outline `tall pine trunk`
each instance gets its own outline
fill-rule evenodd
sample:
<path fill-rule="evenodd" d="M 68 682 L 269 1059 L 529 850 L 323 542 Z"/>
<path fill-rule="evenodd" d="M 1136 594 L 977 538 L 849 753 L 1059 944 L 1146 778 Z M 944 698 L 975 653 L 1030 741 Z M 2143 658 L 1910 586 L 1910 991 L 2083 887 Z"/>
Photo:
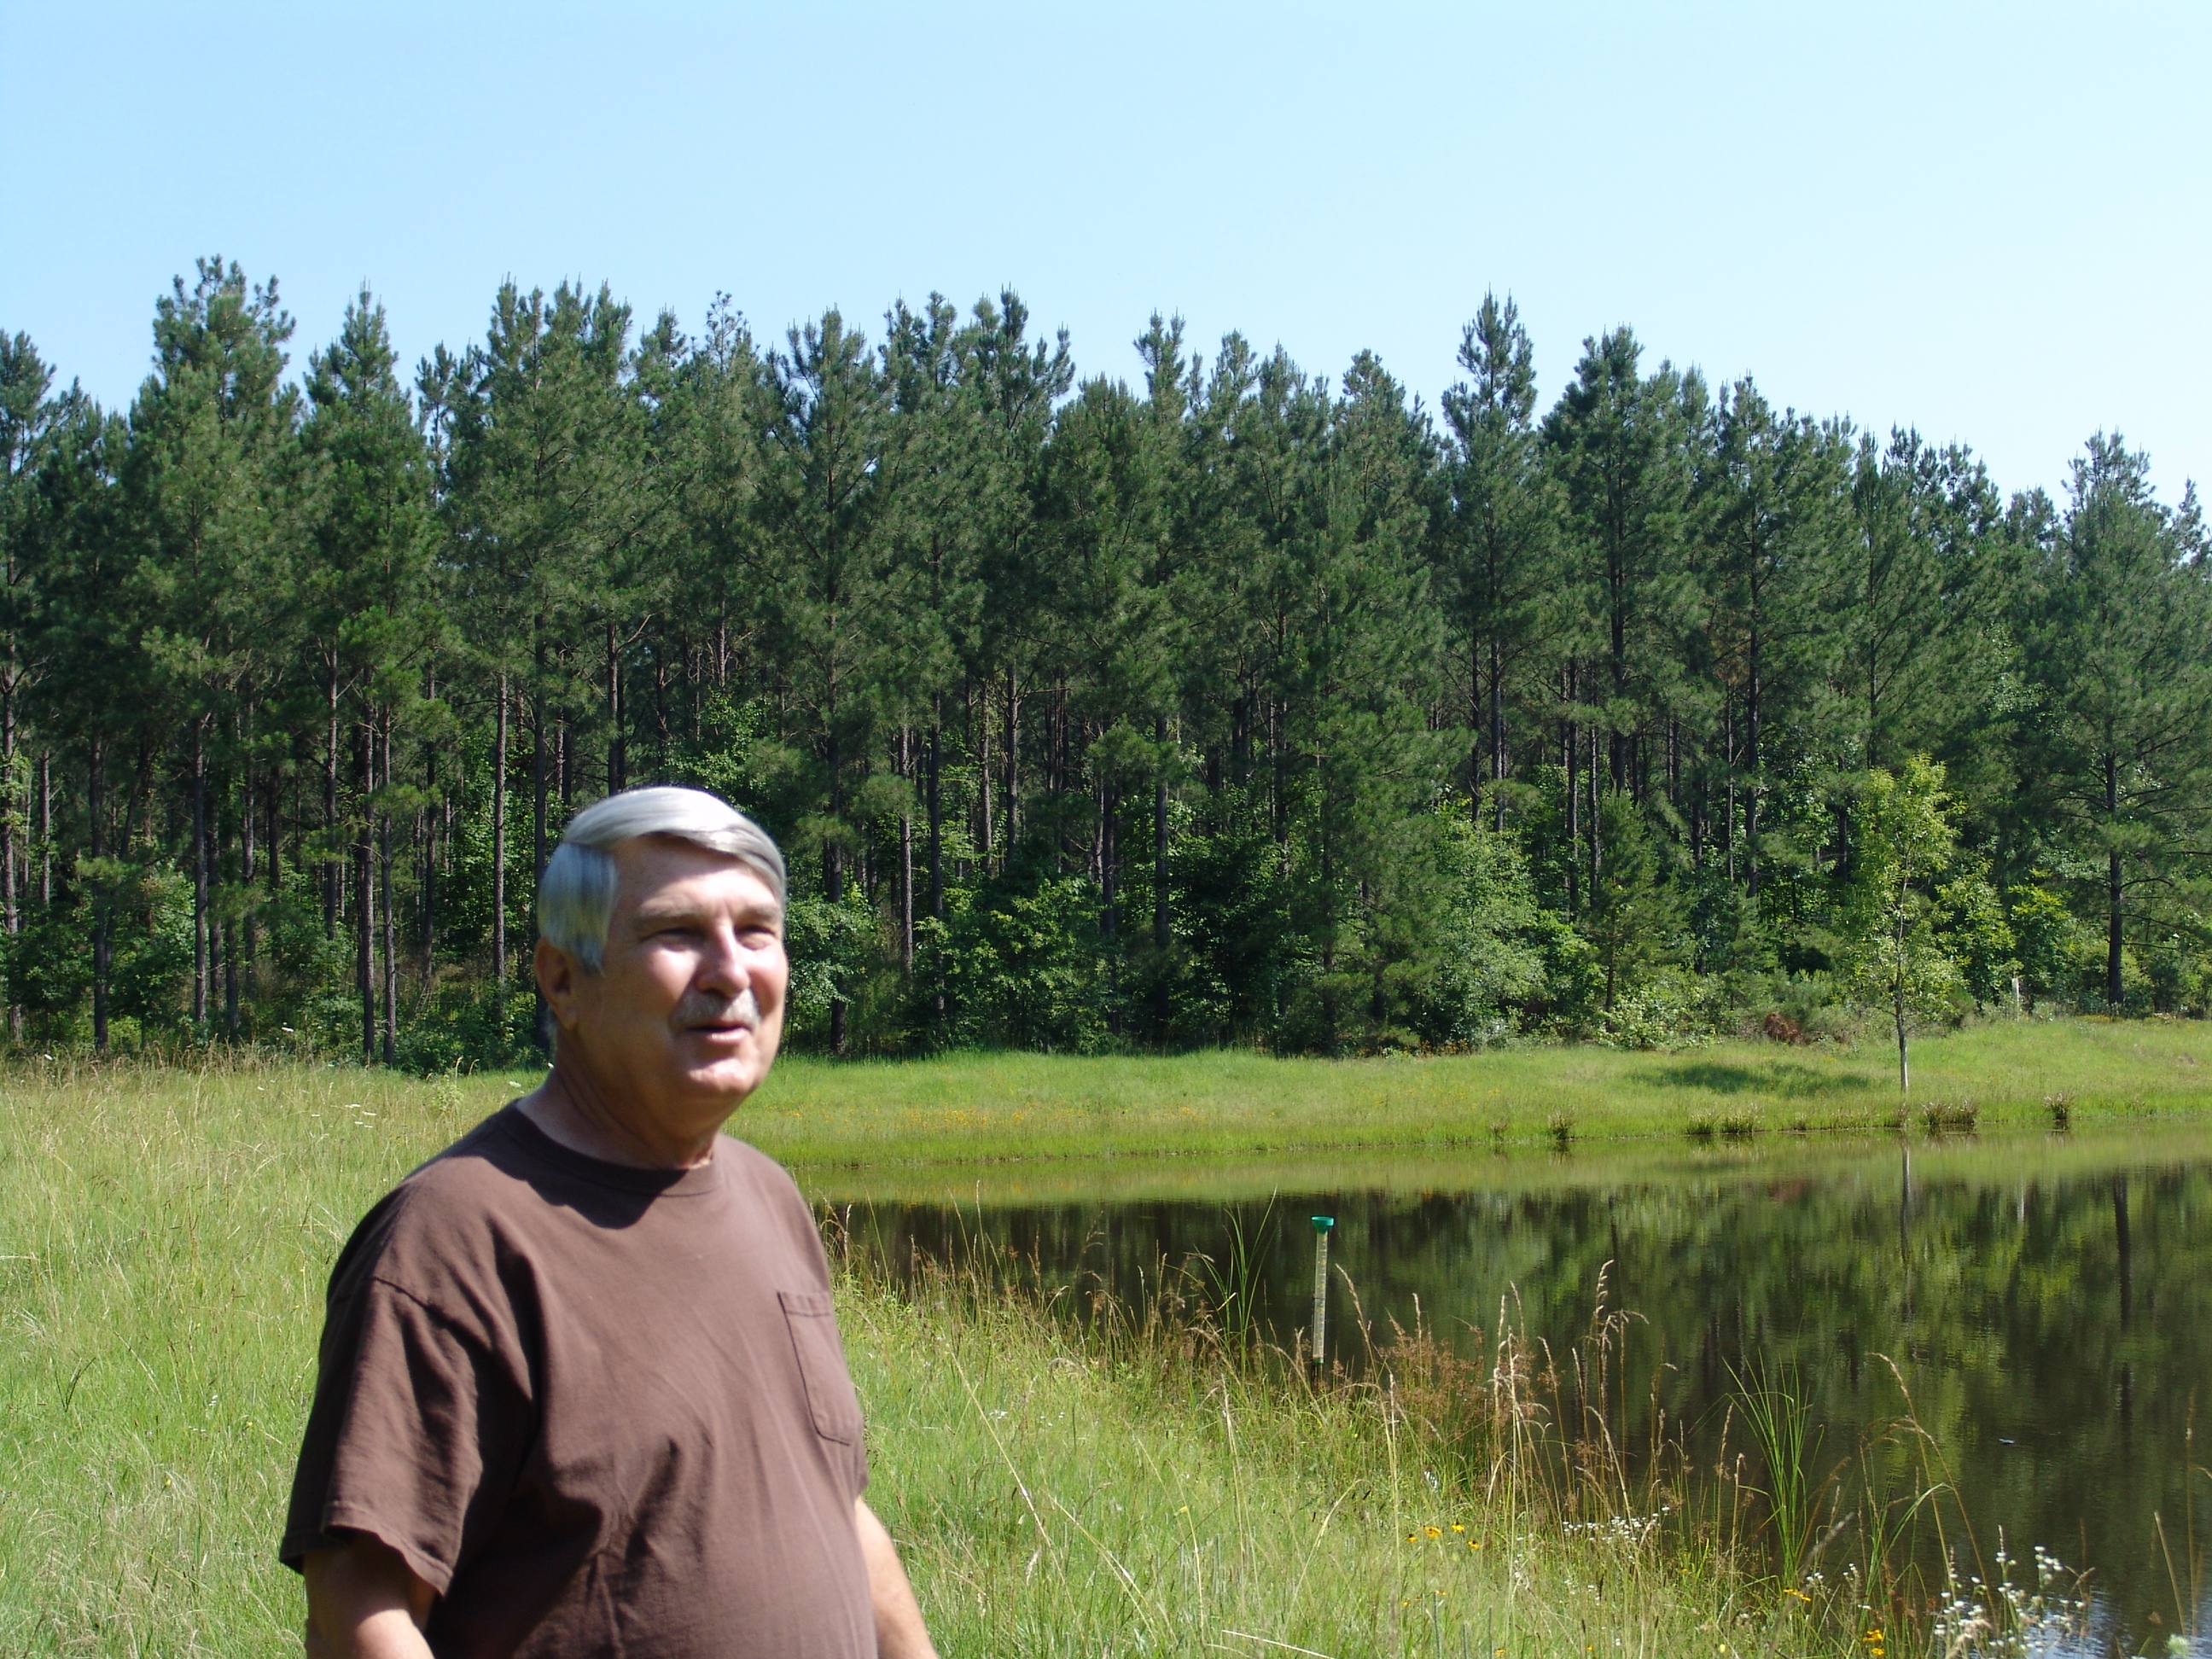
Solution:
<path fill-rule="evenodd" d="M 626 752 L 620 652 L 615 624 L 611 620 L 605 625 L 607 745 L 606 761 L 607 793 L 617 793 L 626 787 Z"/>
<path fill-rule="evenodd" d="M 373 790 L 374 743 L 369 724 L 364 720 L 357 727 L 357 775 L 360 794 L 360 812 L 354 845 L 355 884 L 356 890 L 356 975 L 362 1009 L 362 1065 L 374 1066 L 377 1058 L 379 1026 L 375 952 L 376 906 L 369 798 Z"/>
<path fill-rule="evenodd" d="M 1571 921 L 1579 915 L 1579 872 L 1581 859 L 1579 822 L 1579 726 L 1571 718 L 1565 722 L 1564 758 L 1565 771 L 1567 915 Z M 1571 665 L 1562 672 L 1568 702 L 1573 702 L 1575 688 Z"/>
<path fill-rule="evenodd" d="M 191 1018 L 196 1035 L 203 1035 L 209 1016 L 210 982 L 210 934 L 209 907 L 208 825 L 204 715 L 195 716 L 191 726 L 191 812 L 194 963 L 191 997 Z"/>
<path fill-rule="evenodd" d="M 1156 956 L 1153 1008 L 1157 1041 L 1164 1048 L 1170 1024 L 1170 960 L 1171 937 L 1168 870 L 1170 793 L 1166 762 L 1167 725 L 1164 717 L 1155 717 L 1155 742 L 1158 755 L 1154 799 L 1153 941 Z"/>
<path fill-rule="evenodd" d="M 944 914 L 944 878 L 941 782 L 942 695 L 937 694 L 933 696 L 933 718 L 927 750 L 927 807 L 928 825 L 929 914 L 933 921 L 941 925 Z M 945 1015 L 945 1000 L 941 968 L 933 991 L 933 1012 L 940 1026 Z"/>
<path fill-rule="evenodd" d="M 1745 811 L 1745 855 L 1747 893 L 1754 901 L 1758 896 L 1760 873 L 1759 847 L 1759 809 L 1761 799 L 1761 667 L 1759 636 L 1755 623 L 1751 632 L 1746 693 L 1746 758 L 1747 781 Z"/>
<path fill-rule="evenodd" d="M 92 890 L 94 910 L 94 939 L 93 1014 L 94 1044 L 96 1052 L 106 1052 L 109 1039 L 109 986 L 112 950 L 110 884 L 103 878 L 95 881 Z M 106 750 L 104 741 L 94 738 L 88 744 L 88 841 L 91 858 L 97 862 L 106 857 L 105 795 Z"/>
<path fill-rule="evenodd" d="M 40 904 L 43 909 L 52 904 L 52 802 L 51 750 L 42 750 L 40 756 L 40 815 L 39 824 Z"/>
<path fill-rule="evenodd" d="M 993 783 L 994 762 L 992 740 L 993 723 L 988 708 L 990 684 L 987 678 L 980 690 L 983 706 L 980 712 L 976 708 L 977 697 L 973 689 L 967 702 L 971 726 L 978 734 L 980 745 L 977 786 L 974 793 L 981 819 L 979 852 L 983 870 L 993 868 L 994 852 L 993 799 L 995 793 Z"/>
<path fill-rule="evenodd" d="M 833 909 L 842 904 L 845 871 L 842 817 L 844 802 L 842 787 L 840 746 L 833 712 L 827 744 L 830 792 L 830 830 L 823 847 L 823 877 L 825 898 Z M 840 989 L 833 985 L 830 1006 L 831 1048 L 834 1054 L 842 1055 L 847 1048 L 848 1006 Z"/>
<path fill-rule="evenodd" d="M 426 807 L 416 814 L 415 838 L 417 849 L 419 927 L 418 941 L 422 993 L 427 995 L 434 975 L 438 863 L 439 860 L 436 768 L 434 752 L 426 745 Z"/>
<path fill-rule="evenodd" d="M 1505 769 L 1505 746 L 1502 708 L 1502 659 L 1498 639 L 1493 633 L 1489 641 L 1490 672 L 1489 711 L 1491 734 L 1491 775 L 1493 789 L 1494 828 L 1502 834 L 1505 828 L 1505 805 L 1502 782 Z"/>
<path fill-rule="evenodd" d="M 1909 1093 L 1909 1060 L 1905 1000 L 1908 971 L 1907 934 L 1904 897 L 1900 895 L 1897 908 L 1899 919 L 1896 925 L 1895 961 L 1893 968 L 1893 1021 L 1898 1048 L 1900 1095 Z"/>
<path fill-rule="evenodd" d="M 1010 661 L 1007 673 L 1006 747 L 1006 817 L 1004 828 L 1005 867 L 1011 869 L 1017 850 L 1019 830 L 1019 792 L 1018 746 L 1021 699 L 1018 671 Z"/>
<path fill-rule="evenodd" d="M 337 818 L 339 726 L 339 684 L 336 656 L 329 662 L 326 685 L 326 712 L 327 736 L 324 778 L 323 823 L 325 846 L 322 853 L 325 939 L 336 939 L 338 922 L 341 879 Z"/>
<path fill-rule="evenodd" d="M 492 812 L 493 887 L 492 934 L 495 984 L 503 994 L 507 975 L 506 910 L 507 786 L 510 720 L 509 678 L 504 670 L 498 675 L 493 767 Z"/>
<path fill-rule="evenodd" d="M 247 757 L 243 765 L 239 799 L 240 831 L 240 902 L 242 962 L 240 966 L 247 996 L 255 995 L 255 969 L 258 939 L 252 904 L 258 871 L 258 849 L 255 831 L 254 775 L 251 757 L 251 704 L 247 705 Z M 236 1034 L 237 1020 L 234 1015 L 231 1021 L 234 1037 Z M 237 999 L 234 994 L 232 1000 L 234 1007 Z"/>
<path fill-rule="evenodd" d="M 910 805 L 911 794 L 902 795 L 900 818 L 900 866 L 899 885 L 902 966 L 903 974 L 911 978 L 915 954 L 914 826 Z M 910 792 L 914 769 L 909 726 L 902 722 L 898 736 L 900 772 Z"/>
<path fill-rule="evenodd" d="M 2116 848 L 2107 854 L 2107 882 L 2106 1000 L 2109 1006 L 2117 1012 L 2124 1002 L 2123 922 L 2124 882 L 2121 855 Z M 2105 757 L 2106 807 L 2107 826 L 2116 824 L 2118 811 L 2118 757 L 2115 750 L 2108 747 Z"/>
<path fill-rule="evenodd" d="M 380 809 L 377 815 L 383 938 L 383 1000 L 382 1059 L 386 1066 L 395 1065 L 398 984 L 398 961 L 395 908 L 392 898 L 392 868 L 390 816 Z M 388 784 L 392 775 L 391 737 L 392 718 L 387 709 L 381 722 L 380 777 Z"/>

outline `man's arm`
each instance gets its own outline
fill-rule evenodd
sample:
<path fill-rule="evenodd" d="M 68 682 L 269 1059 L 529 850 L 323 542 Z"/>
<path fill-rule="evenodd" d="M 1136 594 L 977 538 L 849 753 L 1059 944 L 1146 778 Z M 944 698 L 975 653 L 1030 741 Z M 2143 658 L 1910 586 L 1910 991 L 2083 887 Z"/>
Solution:
<path fill-rule="evenodd" d="M 880 1659 L 936 1659 L 935 1650 L 927 1632 L 918 1603 L 888 1532 L 863 1499 L 855 1499 L 855 1523 L 868 1573 Z"/>
<path fill-rule="evenodd" d="M 341 1548 L 308 1552 L 304 1559 L 308 1615 L 305 1639 L 306 1659 L 431 1659 L 431 1651 L 422 1633 L 435 1598 L 432 1587 L 413 1574 L 399 1554 L 374 1537 L 356 1534 Z"/>

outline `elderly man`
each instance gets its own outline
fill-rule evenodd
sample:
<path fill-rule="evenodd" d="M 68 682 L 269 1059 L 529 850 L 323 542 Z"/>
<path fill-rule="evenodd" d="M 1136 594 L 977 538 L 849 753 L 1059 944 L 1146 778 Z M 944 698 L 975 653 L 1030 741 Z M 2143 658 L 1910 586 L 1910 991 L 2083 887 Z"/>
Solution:
<path fill-rule="evenodd" d="M 654 1659 L 931 1655 L 920 1612 L 888 1534 L 866 1505 L 860 1414 L 832 1316 L 827 1263 L 806 1206 L 781 1168 L 719 1129 L 769 1072 L 778 1047 L 788 969 L 783 943 L 784 866 L 774 842 L 747 817 L 702 791 L 649 787 L 612 796 L 576 816 L 547 868 L 540 899 L 536 972 L 559 1030 L 549 1079 L 410 1176 L 363 1219 L 333 1269 L 319 1373 L 281 1553 L 307 1576 L 309 1656 L 634 1656 Z"/>

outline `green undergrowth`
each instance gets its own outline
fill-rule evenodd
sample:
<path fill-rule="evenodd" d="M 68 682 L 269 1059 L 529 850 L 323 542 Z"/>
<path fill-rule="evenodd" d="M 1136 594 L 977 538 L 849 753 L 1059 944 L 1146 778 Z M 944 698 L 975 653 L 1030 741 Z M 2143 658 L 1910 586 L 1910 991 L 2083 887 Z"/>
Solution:
<path fill-rule="evenodd" d="M 1233 1339 L 1202 1304 L 1157 1297 L 1144 1322 L 1103 1302 L 1076 1306 L 1014 1284 L 929 1273 L 907 1286 L 848 1263 L 839 1289 L 850 1358 L 870 1415 L 875 1499 L 907 1547 L 924 1603 L 948 1654 L 1282 1654 L 1832 1653 L 1852 1647 L 1859 1604 L 1832 1588 L 1808 1600 L 1778 1586 L 1757 1480 L 1698 1489 L 1679 1458 L 1621 1459 L 1635 1403 L 1607 1396 L 1605 1328 L 1557 1367 L 1510 1339 L 1478 1365 L 1415 1334 L 1390 1333 L 1358 1375 L 1310 1387 L 1294 1358 Z M 309 1388 L 325 1276 L 345 1234 L 376 1195 L 481 1114 L 480 1093 L 357 1073 L 230 1069 L 197 1077 L 115 1066 L 56 1076 L 0 1095 L 0 1654 L 272 1655 L 298 1651 L 300 1588 L 273 1555 Z"/>

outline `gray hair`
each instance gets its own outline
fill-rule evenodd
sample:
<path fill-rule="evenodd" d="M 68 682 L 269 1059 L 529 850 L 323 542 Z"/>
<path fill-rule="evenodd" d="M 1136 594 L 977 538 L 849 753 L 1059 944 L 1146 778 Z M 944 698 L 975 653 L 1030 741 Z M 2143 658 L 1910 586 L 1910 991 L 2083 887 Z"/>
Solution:
<path fill-rule="evenodd" d="M 612 849 L 623 842 L 647 836 L 666 836 L 734 858 L 762 878 L 772 891 L 781 914 L 787 897 L 784 860 L 774 840 L 753 820 L 709 792 L 677 786 L 633 788 L 607 797 L 579 812 L 569 823 L 540 880 L 538 903 L 539 936 L 577 959 L 591 974 L 599 972 L 619 881 Z"/>

